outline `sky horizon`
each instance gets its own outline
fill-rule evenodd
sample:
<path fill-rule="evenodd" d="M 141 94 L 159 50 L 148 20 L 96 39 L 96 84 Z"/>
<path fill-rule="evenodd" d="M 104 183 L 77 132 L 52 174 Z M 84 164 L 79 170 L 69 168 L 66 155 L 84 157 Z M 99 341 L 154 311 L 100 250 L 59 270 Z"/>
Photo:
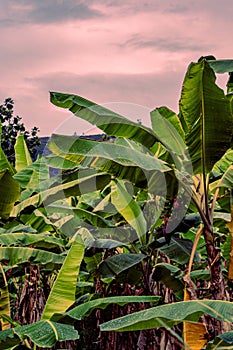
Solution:
<path fill-rule="evenodd" d="M 12 0 L 8 1 L 0 0 L 1 60 L 0 105 L 10 96 L 15 102 L 15 114 L 20 116 L 28 129 L 38 125 L 41 136 L 48 136 L 52 133 L 62 129 L 66 132 L 81 134 L 92 127 L 80 119 L 74 123 L 70 112 L 53 106 L 49 100 L 49 90 L 77 94 L 97 103 L 124 110 L 134 120 L 140 119 L 148 126 L 150 110 L 165 105 L 177 112 L 181 86 L 188 64 L 192 61 L 197 61 L 200 56 L 212 54 L 218 59 L 232 59 L 232 30 L 233 4 L 228 0 L 220 2 L 216 0 L 175 1 L 122 1 L 102 0 L 98 1 L 56 0 Z"/>

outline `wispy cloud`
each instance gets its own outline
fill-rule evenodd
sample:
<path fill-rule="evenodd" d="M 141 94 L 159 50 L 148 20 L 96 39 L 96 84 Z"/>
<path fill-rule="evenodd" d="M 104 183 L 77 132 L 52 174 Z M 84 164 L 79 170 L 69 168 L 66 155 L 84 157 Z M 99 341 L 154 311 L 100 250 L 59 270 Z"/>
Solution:
<path fill-rule="evenodd" d="M 33 23 L 38 24 L 60 23 L 65 22 L 71 20 L 78 20 L 76 21 L 92 19 L 103 16 L 102 12 L 92 7 L 92 1 L 61 0 L 17 0 L 13 0 L 10 2 L 5 2 L 5 5 L 1 5 L 1 10 L 0 21 L 1 25 L 24 24 Z"/>
<path fill-rule="evenodd" d="M 187 36 L 182 38 L 170 37 L 156 37 L 150 38 L 141 36 L 139 33 L 135 34 L 129 39 L 120 45 L 123 47 L 131 47 L 139 49 L 144 48 L 155 48 L 159 50 L 171 52 L 184 51 L 204 51 L 209 49 L 208 44 L 205 42 L 201 43 L 201 41 L 198 43 L 193 42 L 192 38 Z"/>

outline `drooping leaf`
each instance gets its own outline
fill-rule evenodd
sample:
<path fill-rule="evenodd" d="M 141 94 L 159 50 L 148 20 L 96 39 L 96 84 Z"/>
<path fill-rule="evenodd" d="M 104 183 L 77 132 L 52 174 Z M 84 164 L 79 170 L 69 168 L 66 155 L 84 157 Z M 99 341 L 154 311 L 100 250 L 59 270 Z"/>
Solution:
<path fill-rule="evenodd" d="M 216 73 L 222 74 L 228 72 L 232 72 L 233 70 L 233 60 L 229 59 L 225 59 L 221 60 L 211 60 L 207 62 L 214 71 Z"/>
<path fill-rule="evenodd" d="M 99 267 L 99 271 L 103 278 L 104 277 L 113 277 L 134 266 L 141 262 L 141 261 L 147 257 L 143 254 L 133 254 L 121 253 L 123 254 L 118 254 L 111 257 L 103 260 L 100 264 Z"/>
<path fill-rule="evenodd" d="M 14 328 L 14 333 L 18 335 L 22 339 L 28 337 L 35 344 L 40 347 L 45 348 L 49 347 L 50 348 L 54 346 L 58 342 L 70 340 L 75 340 L 79 338 L 78 332 L 71 326 L 69 325 L 52 322 L 48 320 L 43 320 L 38 322 L 37 322 L 23 326 Z"/>
<path fill-rule="evenodd" d="M 79 320 L 83 319 L 84 316 L 89 316 L 93 310 L 97 308 L 104 309 L 111 304 L 117 304 L 121 306 L 124 306 L 125 304 L 132 303 L 138 303 L 149 302 L 157 304 L 159 302 L 160 298 L 161 297 L 155 296 L 116 296 L 118 297 L 113 297 L 101 298 L 89 301 L 77 306 L 71 310 L 65 313 L 64 315 L 67 315 L 74 319 Z"/>
<path fill-rule="evenodd" d="M 20 339 L 14 332 L 13 328 L 11 328 L 4 330 L 0 331 L 0 346 L 1 350 L 4 350 L 15 349 L 13 348 L 20 344 Z"/>
<path fill-rule="evenodd" d="M 178 263 L 179 264 L 184 264 L 188 262 L 189 260 L 192 249 L 193 243 L 191 240 L 181 238 L 177 237 L 172 237 L 170 243 L 162 246 L 162 247 L 158 248 L 165 254 L 173 261 Z M 195 258 L 198 259 L 198 257 L 196 254 Z"/>
<path fill-rule="evenodd" d="M 190 301 L 186 301 L 167 304 L 151 308 L 144 311 L 141 311 L 128 315 L 103 323 L 100 327 L 101 331 L 115 331 L 119 332 L 126 331 L 134 331 L 162 327 L 171 328 L 172 326 L 182 322 L 197 322 L 202 315 L 207 314 L 230 325 L 232 321 L 233 310 L 233 306 L 231 302 L 215 300 L 192 300 Z"/>
<path fill-rule="evenodd" d="M 213 170 L 214 171 L 222 173 L 226 172 L 226 171 L 229 167 L 229 166 L 233 164 L 233 150 L 231 149 L 229 149 L 218 162 L 214 165 Z"/>
<path fill-rule="evenodd" d="M 94 237 L 88 229 L 84 228 L 80 228 L 77 232 L 76 235 L 79 235 L 81 236 L 83 243 L 87 248 L 92 248 L 90 247 L 99 248 L 112 249 L 123 245 L 125 244 L 121 242 L 116 240 L 110 239 L 103 239 Z M 74 240 L 76 236 L 73 238 Z"/>
<path fill-rule="evenodd" d="M 208 350 L 225 350 L 229 349 L 229 350 L 233 348 L 233 332 L 231 331 L 218 335 L 214 340 L 213 340 L 208 343 L 205 349 Z"/>
<path fill-rule="evenodd" d="M 218 187 L 222 187 L 232 189 L 233 187 L 233 165 L 231 165 L 225 172 L 221 178 L 221 179 L 217 181 L 210 185 L 211 192 L 212 191 Z"/>
<path fill-rule="evenodd" d="M 9 266 L 31 262 L 31 264 L 36 264 L 44 265 L 51 264 L 60 265 L 64 262 L 64 257 L 61 255 L 34 248 L 20 247 L 0 247 L 0 261 L 7 261 L 9 262 Z"/>
<path fill-rule="evenodd" d="M 37 247 L 50 249 L 55 247 L 59 248 L 64 247 L 64 242 L 63 240 L 59 238 L 53 237 L 48 233 L 50 232 L 39 234 L 28 233 L 22 232 L 16 232 L 12 233 L 8 232 L 9 233 L 0 234 L 0 245 L 9 247 L 12 246 L 19 246 L 24 247 L 29 246 L 33 246 Z"/>
<path fill-rule="evenodd" d="M 151 129 L 137 123 L 133 122 L 118 114 L 112 111 L 83 98 L 79 96 L 75 95 L 61 93 L 55 92 L 50 92 L 50 99 L 53 104 L 59 107 L 65 108 L 69 109 L 72 113 L 81 118 L 96 126 L 102 130 L 108 135 L 112 135 L 116 136 L 125 137 L 132 139 L 144 145 L 149 148 L 157 141 L 156 137 Z"/>
<path fill-rule="evenodd" d="M 166 263 L 159 263 L 155 265 L 153 275 L 153 279 L 156 281 L 161 281 L 164 285 L 165 283 L 166 287 L 171 289 L 175 292 L 178 291 L 183 290 L 184 286 L 183 280 L 182 279 L 182 275 L 181 271 L 177 266 Z"/>
<path fill-rule="evenodd" d="M 41 319 L 46 320 L 50 319 L 54 313 L 60 313 L 64 312 L 74 303 L 75 299 L 75 295 L 77 278 L 79 273 L 80 266 L 83 259 L 84 253 L 84 247 L 81 243 L 74 241 L 60 270 L 57 278 L 54 284 L 50 293 L 43 312 Z"/>

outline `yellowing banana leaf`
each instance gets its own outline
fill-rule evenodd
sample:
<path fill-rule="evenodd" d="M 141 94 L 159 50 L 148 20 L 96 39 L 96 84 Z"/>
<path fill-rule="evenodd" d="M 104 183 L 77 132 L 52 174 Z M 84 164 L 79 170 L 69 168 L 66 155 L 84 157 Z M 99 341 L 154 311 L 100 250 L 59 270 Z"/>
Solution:
<path fill-rule="evenodd" d="M 206 344 L 208 340 L 208 334 L 206 326 L 203 322 L 194 323 L 190 322 L 184 322 L 183 325 L 183 337 L 185 346 L 185 350 L 202 350 L 203 348 Z M 185 285 L 184 294 L 184 301 L 189 301 L 190 299 L 190 294 Z"/>

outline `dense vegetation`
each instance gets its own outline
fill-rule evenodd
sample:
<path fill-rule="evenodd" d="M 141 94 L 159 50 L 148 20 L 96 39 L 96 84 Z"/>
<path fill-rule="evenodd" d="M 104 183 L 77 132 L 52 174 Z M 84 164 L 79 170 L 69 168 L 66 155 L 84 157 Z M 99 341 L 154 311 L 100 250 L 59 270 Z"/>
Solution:
<path fill-rule="evenodd" d="M 166 107 L 157 108 L 151 112 L 151 128 L 135 123 L 80 96 L 51 92 L 51 102 L 59 107 L 67 108 L 78 117 L 85 119 L 110 136 L 116 136 L 115 141 L 96 142 L 69 136 L 51 135 L 49 146 L 52 154 L 32 162 L 24 139 L 19 135 L 15 148 L 16 163 L 14 168 L 8 161 L 1 149 L 0 196 L 0 208 L 1 224 L 0 230 L 1 290 L 0 309 L 1 325 L 0 340 L 1 349 L 43 348 L 90 349 L 209 349 L 232 348 L 233 340 L 232 322 L 233 308 L 232 300 L 233 266 L 233 210 L 232 206 L 233 170 L 233 149 L 232 76 L 228 79 L 226 93 L 216 85 L 215 75 L 233 71 L 233 60 L 215 60 L 211 58 L 202 58 L 196 63 L 191 63 L 184 78 L 180 99 L 178 115 Z M 49 177 L 49 167 L 58 168 L 58 176 Z"/>

